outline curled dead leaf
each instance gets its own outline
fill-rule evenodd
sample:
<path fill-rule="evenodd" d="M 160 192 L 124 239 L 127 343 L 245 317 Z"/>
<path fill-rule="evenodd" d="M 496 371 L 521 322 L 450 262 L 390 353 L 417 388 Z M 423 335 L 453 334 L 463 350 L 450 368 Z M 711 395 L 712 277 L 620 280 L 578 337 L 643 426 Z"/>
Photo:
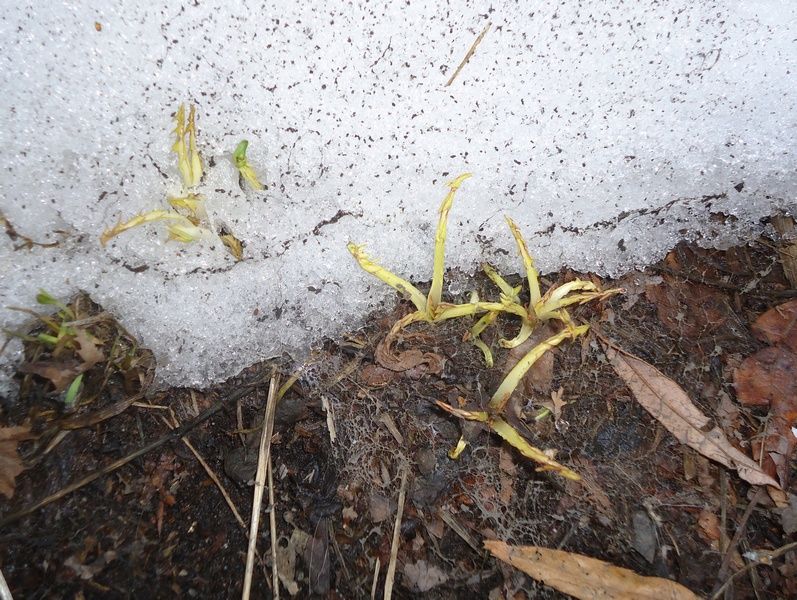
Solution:
<path fill-rule="evenodd" d="M 366 386 L 379 387 L 387 385 L 396 379 L 397 375 L 396 371 L 391 370 L 381 366 L 372 364 L 364 366 L 360 372 L 360 378 Z"/>
<path fill-rule="evenodd" d="M 388 334 L 383 341 L 379 343 L 375 351 L 375 358 L 379 365 L 394 372 L 416 371 L 412 375 L 420 375 L 424 373 L 435 374 L 442 372 L 444 360 L 440 355 L 432 352 L 424 352 L 418 349 L 409 349 L 394 355 L 391 346 L 396 339 Z"/>

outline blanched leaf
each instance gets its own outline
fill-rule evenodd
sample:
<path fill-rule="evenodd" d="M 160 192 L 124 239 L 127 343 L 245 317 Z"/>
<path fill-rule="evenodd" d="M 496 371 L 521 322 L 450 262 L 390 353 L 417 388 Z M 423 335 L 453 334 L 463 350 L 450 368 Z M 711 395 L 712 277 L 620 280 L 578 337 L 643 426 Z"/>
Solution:
<path fill-rule="evenodd" d="M 440 401 L 436 401 L 437 406 L 454 415 L 467 420 L 486 423 L 490 429 L 499 435 L 508 443 L 518 450 L 521 454 L 541 465 L 537 470 L 544 471 L 552 471 L 563 477 L 575 481 L 580 481 L 580 476 L 575 472 L 551 458 L 547 453 L 531 445 L 508 423 L 503 419 L 483 411 L 470 411 L 456 408 Z M 461 438 L 460 443 L 455 451 L 449 452 L 449 457 L 455 459 L 465 449 Z"/>
<path fill-rule="evenodd" d="M 607 357 L 618 374 L 624 381 L 642 406 L 682 443 L 687 445 L 709 458 L 737 471 L 740 477 L 755 485 L 767 485 L 780 489 L 778 482 L 762 470 L 756 462 L 730 444 L 722 430 L 717 426 L 709 430 L 710 419 L 694 405 L 681 387 L 652 366 L 639 358 L 621 351 L 612 346 L 607 348 Z"/>
<path fill-rule="evenodd" d="M 643 577 L 627 569 L 621 568 L 599 560 L 563 551 L 531 546 L 510 546 L 503 541 L 484 541 L 485 547 L 496 557 L 519 569 L 535 579 L 559 591 L 580 599 L 611 598 L 615 600 L 697 600 L 700 598 L 683 586 L 671 580 L 653 577 Z"/>

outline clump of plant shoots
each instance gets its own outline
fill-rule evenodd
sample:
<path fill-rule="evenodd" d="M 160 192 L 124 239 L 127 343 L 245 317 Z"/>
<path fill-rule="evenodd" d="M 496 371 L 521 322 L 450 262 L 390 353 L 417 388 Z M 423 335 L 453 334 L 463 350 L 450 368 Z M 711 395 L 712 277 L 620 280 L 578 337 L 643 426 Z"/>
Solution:
<path fill-rule="evenodd" d="M 191 190 L 200 183 L 203 173 L 202 163 L 196 144 L 195 106 L 191 104 L 187 124 L 185 117 L 185 104 L 181 104 L 174 119 L 178 123 L 172 134 L 176 134 L 176 140 L 171 149 L 178 155 L 178 167 L 183 178 L 183 184 L 186 194 L 178 198 L 169 198 L 169 203 L 175 210 L 157 209 L 137 216 L 124 222 L 120 218 L 113 230 L 107 227 L 100 237 L 101 244 L 105 246 L 109 239 L 136 227 L 158 221 L 167 222 L 168 240 L 188 243 L 200 240 L 214 240 L 218 237 L 238 261 L 243 259 L 242 243 L 229 232 L 218 236 L 209 228 L 201 226 L 208 220 L 204 196 Z"/>
<path fill-rule="evenodd" d="M 435 238 L 434 269 L 431 288 L 426 298 L 416 287 L 377 264 L 363 251 L 363 247 L 350 242 L 347 247 L 361 267 L 400 292 L 414 304 L 416 311 L 399 320 L 387 335 L 386 342 L 395 339 L 403 328 L 416 321 L 433 322 L 486 312 L 464 337 L 483 351 L 486 364 L 491 367 L 494 361 L 490 350 L 478 337 L 502 313 L 518 316 L 521 320 L 520 333 L 512 340 L 500 340 L 501 347 L 512 348 L 524 342 L 531 334 L 539 322 L 557 318 L 565 324 L 564 330 L 539 344 L 526 354 L 507 375 L 490 400 L 486 411 L 469 411 L 438 401 L 438 405 L 445 410 L 464 419 L 482 422 L 523 454 L 541 464 L 540 470 L 551 470 L 566 478 L 580 480 L 578 474 L 557 462 L 547 453 L 532 446 L 509 424 L 500 416 L 517 385 L 534 363 L 546 352 L 566 340 L 572 340 L 587 333 L 589 325 L 574 326 L 566 307 L 607 298 L 624 290 L 618 289 L 602 291 L 593 283 L 577 279 L 561 286 L 553 286 L 543 295 L 540 289 L 538 273 L 519 229 L 510 218 L 505 217 L 515 240 L 527 274 L 530 302 L 524 307 L 519 298 L 520 287 L 512 287 L 489 265 L 483 265 L 484 271 L 500 290 L 500 302 L 481 302 L 475 295 L 469 303 L 457 305 L 441 302 L 444 271 L 444 254 L 448 217 L 455 193 L 470 174 L 464 174 L 446 184 L 450 189 L 439 211 L 440 217 Z M 449 453 L 452 458 L 458 457 L 467 445 L 462 437 L 456 448 Z M 460 399 L 463 406 L 466 400 Z"/>

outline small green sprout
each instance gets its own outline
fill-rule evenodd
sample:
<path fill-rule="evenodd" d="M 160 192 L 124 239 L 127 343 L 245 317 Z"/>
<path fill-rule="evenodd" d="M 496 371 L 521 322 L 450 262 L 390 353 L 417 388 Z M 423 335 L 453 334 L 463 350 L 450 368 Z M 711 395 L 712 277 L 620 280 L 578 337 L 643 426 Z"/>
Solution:
<path fill-rule="evenodd" d="M 259 191 L 267 188 L 259 180 L 256 174 L 247 160 L 246 155 L 248 144 L 248 140 L 242 140 L 238 145 L 232 156 L 234 164 L 239 171 L 241 176 L 245 179 L 254 190 Z"/>
<path fill-rule="evenodd" d="M 70 385 L 66 393 L 64 401 L 67 406 L 72 406 L 76 400 L 83 378 L 84 373 L 80 373 L 74 380 Z"/>
<path fill-rule="evenodd" d="M 195 106 L 190 104 L 190 112 L 187 127 L 185 120 L 185 104 L 182 103 L 174 119 L 177 123 L 176 128 L 172 133 L 177 135 L 177 140 L 171 149 L 177 153 L 179 161 L 178 165 L 183 178 L 185 188 L 190 189 L 197 185 L 201 180 L 203 173 L 202 163 L 196 145 Z M 187 147 L 186 143 L 186 135 L 189 139 Z"/>
<path fill-rule="evenodd" d="M 36 297 L 36 301 L 40 304 L 45 305 L 51 305 L 57 307 L 59 310 L 59 314 L 63 319 L 74 320 L 74 312 L 67 306 L 55 298 L 44 289 L 40 288 L 39 293 Z"/>

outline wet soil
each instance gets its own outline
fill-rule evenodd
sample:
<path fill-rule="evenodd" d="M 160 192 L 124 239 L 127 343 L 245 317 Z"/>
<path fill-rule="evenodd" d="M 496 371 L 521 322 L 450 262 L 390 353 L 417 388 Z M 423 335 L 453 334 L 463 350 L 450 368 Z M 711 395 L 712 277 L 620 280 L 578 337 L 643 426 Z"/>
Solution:
<path fill-rule="evenodd" d="M 272 447 L 274 505 L 262 514 L 252 597 L 272 598 L 270 512 L 275 512 L 281 597 L 383 598 L 403 472 L 407 482 L 392 595 L 397 598 L 566 598 L 488 554 L 483 540 L 556 548 L 597 558 L 642 574 L 673 579 L 705 598 L 745 563 L 741 555 L 751 548 L 773 550 L 795 541 L 793 526 L 765 495 L 757 495 L 754 511 L 744 516 L 756 489 L 737 475 L 680 443 L 638 403 L 610 364 L 596 331 L 670 377 L 749 457 L 754 440 L 766 434 L 768 407 L 744 405 L 737 400 L 733 374 L 745 358 L 766 346 L 751 331 L 751 324 L 764 312 L 795 297 L 776 248 L 763 241 L 721 252 L 680 245 L 662 263 L 601 286 L 627 288 L 625 294 L 572 311 L 575 318 L 593 324 L 593 333 L 576 342 L 562 344 L 538 363 L 508 405 L 532 445 L 556 451 L 556 459 L 582 475 L 579 483 L 545 472 L 478 424 L 464 423 L 439 409 L 435 401 L 483 408 L 502 379 L 509 359 L 497 340 L 515 335 L 518 324 L 503 318 L 481 336 L 497 358 L 495 368 L 486 369 L 480 350 L 462 340 L 473 320 L 411 325 L 397 350 L 418 348 L 435 360 L 407 371 L 390 371 L 379 364 L 377 347 L 395 321 L 410 310 L 405 301 L 391 314 L 374 316 L 369 327 L 340 340 L 330 340 L 303 366 L 276 362 L 257 365 L 209 391 L 173 389 L 140 399 L 118 414 L 76 429 L 58 426 L 70 418 L 48 394 L 52 382 L 29 374 L 27 397 L 4 402 L 3 425 L 30 424 L 39 437 L 18 444 L 24 466 L 11 499 L 0 499 L 0 520 L 125 456 L 221 402 L 220 410 L 185 435 L 220 481 L 248 527 L 259 436 L 271 371 L 300 375 L 278 407 Z M 209 474 L 183 440 L 176 437 L 64 497 L 0 527 L 0 568 L 15 598 L 241 597 L 248 538 Z M 793 553 L 735 579 L 726 598 L 784 598 L 797 596 L 797 570 Z M 83 416 L 134 394 L 147 379 L 126 377 L 121 369 L 113 378 L 95 380 L 96 402 L 79 409 Z M 577 274 L 564 272 L 544 277 L 544 286 L 573 279 Z M 786 456 L 785 481 L 794 495 L 794 461 Z M 448 455 L 462 435 L 469 445 L 456 461 Z M 256 379 L 263 383 L 235 401 L 228 397 Z M 486 279 L 476 281 L 486 296 L 495 295 Z M 552 392 L 565 402 L 552 412 Z"/>

